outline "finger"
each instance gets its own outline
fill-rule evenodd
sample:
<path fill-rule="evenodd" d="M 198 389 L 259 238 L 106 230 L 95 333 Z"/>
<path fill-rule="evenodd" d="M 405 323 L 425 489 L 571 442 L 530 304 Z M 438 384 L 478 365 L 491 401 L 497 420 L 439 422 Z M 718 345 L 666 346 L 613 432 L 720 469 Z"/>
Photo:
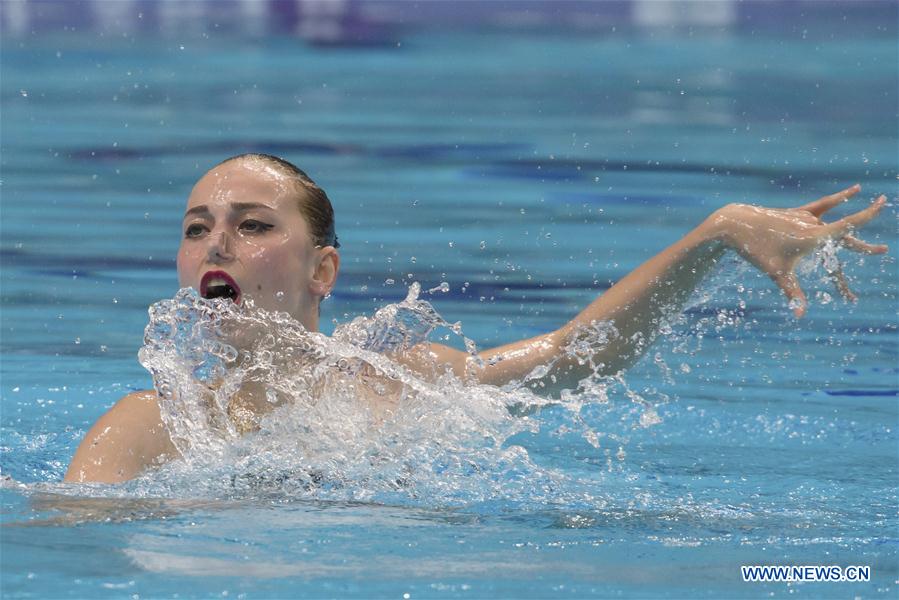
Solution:
<path fill-rule="evenodd" d="M 848 249 L 857 252 L 867 254 L 882 254 L 888 251 L 888 246 L 884 244 L 870 244 L 851 235 L 845 235 L 839 242 Z"/>
<path fill-rule="evenodd" d="M 881 194 L 873 203 L 863 210 L 826 225 L 828 234 L 833 237 L 843 237 L 851 230 L 862 226 L 874 218 L 883 207 L 886 201 L 886 197 Z"/>
<path fill-rule="evenodd" d="M 789 300 L 789 305 L 797 318 L 801 318 L 805 314 L 807 305 L 807 299 L 799 284 L 798 279 L 795 273 L 791 272 L 784 274 L 777 274 L 772 277 L 774 281 L 782 290 Z"/>
<path fill-rule="evenodd" d="M 851 302 L 857 301 L 857 297 L 850 288 L 847 280 L 841 266 L 837 266 L 835 270 L 830 273 L 830 276 L 835 285 L 837 290 L 844 299 Z"/>
<path fill-rule="evenodd" d="M 821 198 L 813 202 L 806 204 L 798 209 L 805 210 L 819 217 L 832 208 L 845 201 L 857 193 L 861 188 L 858 183 L 848 188 L 839 192 Z"/>

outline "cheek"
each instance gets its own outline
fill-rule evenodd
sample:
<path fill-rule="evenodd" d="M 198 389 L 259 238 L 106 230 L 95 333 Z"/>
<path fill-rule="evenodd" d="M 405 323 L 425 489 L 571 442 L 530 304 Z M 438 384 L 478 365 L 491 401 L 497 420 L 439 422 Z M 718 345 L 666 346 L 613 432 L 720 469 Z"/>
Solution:
<path fill-rule="evenodd" d="M 263 286 L 263 292 L 276 292 L 280 291 L 289 292 L 301 287 L 306 277 L 302 261 L 297 252 L 293 249 L 281 246 L 264 249 L 260 248 L 253 258 L 258 284 Z"/>
<path fill-rule="evenodd" d="M 199 285 L 199 277 L 198 273 L 200 263 L 205 259 L 205 254 L 199 249 L 195 247 L 186 247 L 182 245 L 179 250 L 176 256 L 176 263 L 179 285 L 181 288 Z"/>
<path fill-rule="evenodd" d="M 181 248 L 180 248 L 176 257 L 176 263 L 179 285 L 181 287 L 185 287 L 189 284 L 186 280 L 190 258 L 190 253 Z"/>
<path fill-rule="evenodd" d="M 261 266 L 265 268 L 265 274 L 270 275 L 269 279 L 284 280 L 293 280 L 298 279 L 301 275 L 299 271 L 299 263 L 293 255 L 279 248 L 270 250 L 260 253 L 256 262 Z"/>

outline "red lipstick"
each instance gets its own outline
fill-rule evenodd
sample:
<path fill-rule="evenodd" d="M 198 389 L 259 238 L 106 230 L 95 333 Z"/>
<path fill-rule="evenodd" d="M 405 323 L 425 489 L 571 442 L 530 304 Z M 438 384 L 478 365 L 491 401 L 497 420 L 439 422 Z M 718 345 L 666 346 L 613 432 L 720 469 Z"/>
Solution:
<path fill-rule="evenodd" d="M 229 298 L 238 305 L 241 297 L 241 291 L 239 286 L 230 275 L 223 271 L 209 271 L 203 275 L 200 285 L 200 295 L 207 299 L 220 297 Z"/>

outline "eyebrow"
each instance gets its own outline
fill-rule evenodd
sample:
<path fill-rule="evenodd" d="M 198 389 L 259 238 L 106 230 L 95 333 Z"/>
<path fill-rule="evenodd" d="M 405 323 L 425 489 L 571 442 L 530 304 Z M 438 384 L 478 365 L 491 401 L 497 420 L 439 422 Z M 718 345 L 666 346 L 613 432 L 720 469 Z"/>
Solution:
<path fill-rule="evenodd" d="M 275 210 L 271 207 L 262 203 L 246 202 L 238 202 L 230 204 L 231 213 L 242 212 L 254 209 L 262 209 Z M 184 218 L 194 214 L 209 214 L 210 211 L 207 205 L 199 205 L 189 209 L 185 213 Z"/>

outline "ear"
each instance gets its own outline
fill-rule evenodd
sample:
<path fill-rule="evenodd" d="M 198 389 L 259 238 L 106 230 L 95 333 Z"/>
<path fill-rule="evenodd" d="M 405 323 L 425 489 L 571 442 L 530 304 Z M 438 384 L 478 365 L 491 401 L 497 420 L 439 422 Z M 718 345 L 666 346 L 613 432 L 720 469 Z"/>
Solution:
<path fill-rule="evenodd" d="M 339 269 L 340 259 L 338 251 L 332 246 L 326 246 L 316 250 L 317 254 L 316 260 L 316 264 L 310 284 L 310 291 L 315 295 L 322 297 L 327 296 L 335 285 Z"/>

